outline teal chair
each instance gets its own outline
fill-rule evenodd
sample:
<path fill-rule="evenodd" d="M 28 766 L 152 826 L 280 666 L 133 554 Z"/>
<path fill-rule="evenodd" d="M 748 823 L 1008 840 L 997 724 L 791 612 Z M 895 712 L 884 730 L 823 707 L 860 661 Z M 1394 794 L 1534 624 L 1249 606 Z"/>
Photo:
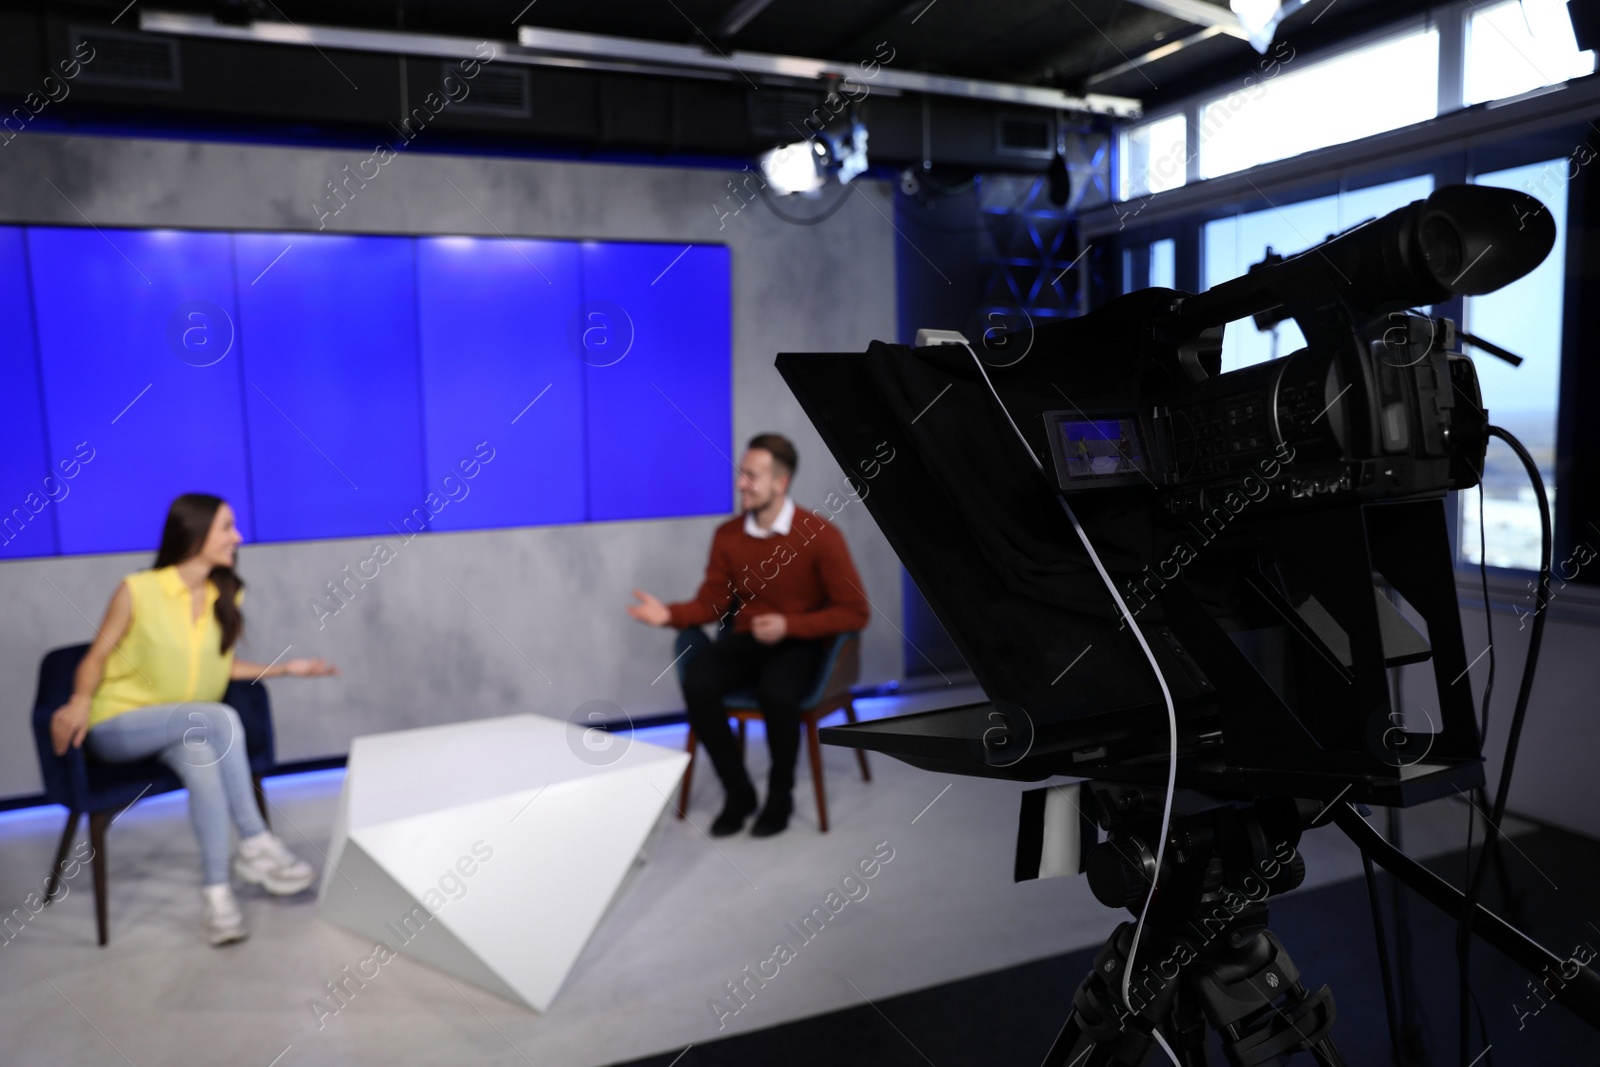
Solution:
<path fill-rule="evenodd" d="M 858 633 L 849 632 L 836 635 L 820 666 L 814 686 L 801 702 L 801 719 L 813 780 L 820 830 L 825 833 L 829 828 L 818 723 L 835 712 L 842 711 L 850 724 L 857 722 L 851 690 L 860 677 L 860 639 Z M 737 733 L 741 757 L 744 753 L 747 722 L 763 718 L 754 689 L 742 689 L 726 695 L 724 704 L 729 716 L 737 722 Z M 674 650 L 677 660 L 677 675 L 682 685 L 687 663 L 699 649 L 709 646 L 712 641 L 700 627 L 679 631 Z M 677 817 L 683 820 L 688 806 L 697 752 L 697 737 L 691 725 L 685 747 L 690 759 L 683 775 Z M 863 780 L 871 782 L 866 752 L 857 748 L 856 754 Z"/>

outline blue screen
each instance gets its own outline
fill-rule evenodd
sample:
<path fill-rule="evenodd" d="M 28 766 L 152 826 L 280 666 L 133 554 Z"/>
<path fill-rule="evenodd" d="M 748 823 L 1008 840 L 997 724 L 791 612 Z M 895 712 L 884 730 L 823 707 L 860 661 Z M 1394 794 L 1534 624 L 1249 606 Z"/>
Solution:
<path fill-rule="evenodd" d="M 242 366 L 259 539 L 272 541 L 388 533 L 424 503 L 420 383 L 416 325 L 415 242 L 405 238 L 263 233 L 236 235 Z"/>
<path fill-rule="evenodd" d="M 27 299 L 28 283 L 23 230 L 0 226 L 0 292 L 13 294 L 13 310 L 20 313 L 13 329 L 0 330 L 0 378 L 5 384 L 0 436 L 0 510 L 0 558 L 51 555 L 58 551 L 56 517 L 59 505 L 69 499 L 76 479 L 65 479 L 66 467 L 59 471 L 47 449 L 38 376 L 31 300 Z"/>
<path fill-rule="evenodd" d="M 727 512 L 731 508 L 735 472 L 732 441 L 728 250 L 724 247 L 607 243 L 583 244 L 584 283 L 583 338 L 590 450 L 589 506 L 591 518 L 611 520 Z"/>
<path fill-rule="evenodd" d="M 155 549 L 169 502 L 181 492 L 211 492 L 231 502 L 246 540 L 277 541 L 724 513 L 732 502 L 731 351 L 728 254 L 725 247 L 513 239 L 21 227 L 0 229 L 0 286 L 24 298 L 0 326 L 0 368 L 7 417 L 0 434 L 0 558 Z"/>
<path fill-rule="evenodd" d="M 429 529 L 453 529 L 577 522 L 585 520 L 586 454 L 583 421 L 583 365 L 565 338 L 582 290 L 581 261 L 576 243 L 435 236 L 418 241 L 418 309 L 430 515 Z"/>
<path fill-rule="evenodd" d="M 232 248 L 228 234 L 31 227 L 27 235 L 50 455 L 64 458 L 83 442 L 94 456 L 57 513 L 61 552 L 74 553 L 156 548 L 168 505 L 181 492 L 216 493 L 232 502 L 245 538 L 253 534 L 242 426 L 238 352 L 233 335 Z"/>

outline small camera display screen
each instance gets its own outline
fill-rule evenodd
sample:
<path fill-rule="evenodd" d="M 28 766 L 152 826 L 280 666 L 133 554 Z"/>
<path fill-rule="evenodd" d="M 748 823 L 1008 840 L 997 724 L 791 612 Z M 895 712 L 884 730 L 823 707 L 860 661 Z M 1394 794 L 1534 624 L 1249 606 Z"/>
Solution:
<path fill-rule="evenodd" d="M 1113 477 L 1121 477 L 1151 470 L 1148 451 L 1137 421 L 1131 418 L 1106 418 L 1087 420 L 1061 420 L 1055 423 L 1063 482 L 1089 481 Z"/>

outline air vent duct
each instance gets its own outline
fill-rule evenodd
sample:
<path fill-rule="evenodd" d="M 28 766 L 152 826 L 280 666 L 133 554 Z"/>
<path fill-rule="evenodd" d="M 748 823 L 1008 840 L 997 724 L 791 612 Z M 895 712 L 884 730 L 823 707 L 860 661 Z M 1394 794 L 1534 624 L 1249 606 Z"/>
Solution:
<path fill-rule="evenodd" d="M 82 67 L 79 79 L 85 84 L 171 91 L 181 90 L 177 40 L 143 34 L 126 33 L 95 27 L 74 26 L 69 31 L 71 46 L 75 54 L 92 56 Z"/>
<path fill-rule="evenodd" d="M 1050 115 L 1037 114 L 1031 115 L 1011 113 L 998 115 L 995 119 L 995 149 L 998 154 L 1036 158 L 1049 158 L 1054 154 L 1055 144 L 1054 124 Z"/>
<path fill-rule="evenodd" d="M 529 73 L 526 69 L 480 66 L 476 75 L 469 80 L 465 79 L 458 63 L 441 63 L 441 93 L 460 99 L 451 108 L 464 113 L 486 114 L 527 119 L 531 114 L 531 99 Z M 462 99 L 458 80 L 467 86 L 467 95 Z M 446 85 L 444 79 L 451 74 L 455 75 Z"/>
<path fill-rule="evenodd" d="M 836 114 L 827 107 L 821 94 L 795 90 L 768 89 L 747 95 L 750 134 L 753 139 L 772 147 L 810 138 Z"/>

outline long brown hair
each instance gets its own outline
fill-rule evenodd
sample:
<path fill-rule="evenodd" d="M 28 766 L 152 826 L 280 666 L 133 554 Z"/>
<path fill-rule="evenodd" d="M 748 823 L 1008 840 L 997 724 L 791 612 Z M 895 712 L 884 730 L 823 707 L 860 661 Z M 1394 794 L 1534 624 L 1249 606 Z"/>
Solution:
<path fill-rule="evenodd" d="M 177 497 L 170 506 L 156 558 L 153 567 L 159 569 L 174 565 L 196 555 L 202 548 L 217 514 L 224 501 L 215 495 L 200 493 L 187 493 Z M 235 599 L 244 584 L 232 567 L 214 566 L 209 573 L 209 579 L 216 587 L 219 594 L 213 609 L 221 631 L 221 652 L 226 654 L 242 634 L 243 618 Z"/>

